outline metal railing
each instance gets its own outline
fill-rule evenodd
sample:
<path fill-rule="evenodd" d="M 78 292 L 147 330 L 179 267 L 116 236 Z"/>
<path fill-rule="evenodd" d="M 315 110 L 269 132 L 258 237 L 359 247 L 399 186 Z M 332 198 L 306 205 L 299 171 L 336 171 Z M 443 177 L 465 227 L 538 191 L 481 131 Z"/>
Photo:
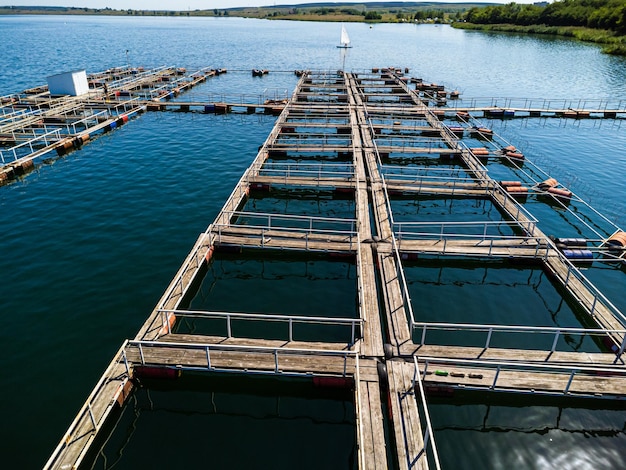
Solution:
<path fill-rule="evenodd" d="M 225 321 L 226 331 L 226 337 L 231 338 L 238 337 L 233 334 L 233 322 L 238 320 L 260 322 L 277 323 L 286 324 L 288 341 L 297 341 L 294 337 L 294 326 L 299 325 L 326 325 L 350 328 L 350 340 L 349 344 L 355 344 L 359 327 L 362 333 L 363 320 L 360 318 L 337 318 L 294 315 L 266 314 L 257 314 L 230 312 L 219 312 L 188 310 L 176 310 L 158 309 L 162 324 L 168 333 L 172 333 L 170 324 L 168 320 L 170 314 L 174 314 L 178 318 L 213 319 L 220 319 Z"/>
<path fill-rule="evenodd" d="M 486 180 L 493 185 L 496 181 L 488 180 L 487 170 L 483 169 L 475 170 L 457 167 L 448 167 L 410 166 L 384 165 L 379 168 L 379 171 L 384 178 L 389 179 L 412 178 L 418 182 L 421 178 L 448 179 L 453 179 L 466 180 L 475 183 L 478 181 Z"/>
<path fill-rule="evenodd" d="M 45 146 L 49 146 L 52 140 L 60 140 L 62 137 L 60 130 L 57 129 L 33 138 L 26 142 L 17 145 L 6 150 L 0 150 L 0 159 L 4 165 L 12 161 L 16 161 L 31 153 L 35 152 L 34 144 L 43 142 Z M 7 160 L 12 157 L 12 160 Z"/>
<path fill-rule="evenodd" d="M 150 361 L 146 360 L 146 352 L 153 350 L 183 350 L 201 352 L 202 360 L 199 365 L 187 354 L 186 359 L 182 357 L 177 360 L 176 368 L 186 370 L 200 370 L 216 372 L 234 372 L 250 374 L 275 374 L 283 376 L 313 376 L 312 371 L 302 372 L 296 370 L 286 371 L 290 366 L 286 364 L 282 367 L 281 359 L 292 360 L 298 357 L 308 358 L 313 357 L 338 358 L 341 362 L 339 374 L 343 377 L 352 377 L 354 364 L 350 364 L 348 360 L 356 358 L 358 352 L 347 350 L 335 350 L 303 349 L 279 347 L 270 347 L 212 344 L 176 343 L 149 341 L 127 341 L 124 349 L 127 363 L 131 366 L 138 365 L 149 365 Z M 253 369 L 249 366 L 238 366 L 232 363 L 227 367 L 220 367 L 215 365 L 212 355 L 219 353 L 244 353 L 270 356 L 274 360 L 272 369 L 264 368 Z M 128 352 L 132 348 L 137 348 L 139 355 L 139 362 L 135 363 L 127 360 Z"/>
<path fill-rule="evenodd" d="M 252 174 L 269 177 L 286 179 L 302 177 L 315 180 L 319 184 L 325 179 L 344 180 L 348 181 L 354 179 L 354 168 L 353 164 L 330 163 L 324 164 L 301 162 L 292 163 L 270 162 L 262 163 L 257 163 L 252 165 Z"/>
<path fill-rule="evenodd" d="M 449 359 L 429 357 L 416 357 L 418 365 L 422 362 L 423 366 L 422 376 L 427 376 L 430 365 L 435 364 L 438 368 L 443 365 L 454 366 L 493 372 L 493 379 L 489 385 L 472 385 L 465 383 L 461 387 L 465 390 L 511 392 L 526 394 L 558 396 L 570 395 L 574 393 L 578 396 L 587 396 L 593 398 L 612 398 L 611 395 L 598 395 L 595 390 L 587 392 L 570 392 L 576 377 L 616 376 L 622 378 L 626 378 L 626 370 L 618 367 L 587 366 L 573 365 L 555 365 L 524 362 L 491 361 L 483 360 Z M 567 377 L 565 385 L 561 388 L 549 389 L 504 386 L 499 385 L 499 381 L 503 372 L 515 372 L 541 374 L 545 374 L 545 380 L 534 380 L 533 383 L 555 384 L 556 380 L 554 378 L 556 374 Z M 481 378 L 484 374 L 478 374 Z"/>
<path fill-rule="evenodd" d="M 626 111 L 626 100 L 620 99 L 616 100 L 591 98 L 575 99 L 554 99 L 532 98 L 490 97 L 474 97 L 472 98 L 462 98 L 458 100 L 448 101 L 448 108 L 455 109 L 480 108 L 493 108 L 529 110 L 535 109 L 547 111 L 550 110 L 565 110 L 570 109 L 582 110 L 586 109 L 590 110 L 607 111 Z"/>
<path fill-rule="evenodd" d="M 523 233 L 516 236 L 515 233 L 525 229 L 528 233 L 534 232 L 535 222 L 531 221 L 526 222 L 518 221 L 491 221 L 469 222 L 398 222 L 392 221 L 392 228 L 398 239 L 436 239 L 440 240 L 457 239 L 469 239 L 475 241 L 487 241 L 506 240 L 515 241 L 522 240 L 524 245 L 528 247 L 527 241 L 531 240 L 535 243 L 539 244 L 546 239 L 541 237 L 533 237 Z"/>
<path fill-rule="evenodd" d="M 601 340 L 611 333 L 625 336 L 626 330 L 614 330 L 586 328 L 562 327 L 541 327 L 533 326 L 457 323 L 423 322 L 411 321 L 411 327 L 412 333 L 421 331 L 420 337 L 417 343 L 421 346 L 428 346 L 427 335 L 429 331 L 461 332 L 465 333 L 474 332 L 483 333 L 485 337 L 484 342 L 479 346 L 486 350 L 491 347 L 492 338 L 494 334 L 519 335 L 521 339 L 526 335 L 532 335 L 535 339 L 539 334 L 545 337 L 547 343 L 552 345 L 546 351 L 550 353 L 556 352 L 559 344 L 559 340 L 565 336 L 572 337 L 582 337 L 587 336 L 591 338 L 595 337 Z M 626 339 L 615 353 L 618 358 L 623 354 L 626 344 Z M 463 346 L 448 341 L 452 336 L 448 334 L 446 338 L 446 345 Z M 530 350 L 529 343 L 525 342 L 525 348 Z M 544 349 L 535 348 L 543 352 Z M 463 339 L 468 338 L 464 335 Z"/>
<path fill-rule="evenodd" d="M 579 289 L 575 289 L 570 287 L 572 283 L 579 282 L 581 285 L 590 295 L 576 295 L 578 303 L 589 312 L 593 319 L 597 321 L 598 311 L 599 307 L 603 306 L 617 321 L 626 326 L 626 317 L 594 284 L 589 281 L 575 265 L 559 250 L 550 245 L 548 255 L 557 256 L 560 261 L 566 265 L 567 269 L 564 275 L 557 270 L 554 271 L 555 276 L 562 282 L 563 286 L 575 294 Z"/>
<path fill-rule="evenodd" d="M 422 374 L 420 373 L 418 361 L 416 356 L 414 356 L 414 375 L 412 381 L 412 386 L 413 390 L 418 390 L 424 416 L 424 421 L 426 424 L 426 429 L 423 436 L 424 449 L 421 452 L 426 453 L 429 448 L 429 446 L 433 456 L 433 461 L 437 470 L 441 469 L 439 457 L 435 440 L 434 433 L 424 389 Z"/>
<path fill-rule="evenodd" d="M 356 219 L 332 218 L 281 214 L 261 213 L 238 211 L 223 211 L 224 215 L 231 223 L 216 223 L 213 225 L 214 233 L 234 225 L 244 225 L 247 227 L 265 230 L 291 230 L 309 234 L 322 234 L 355 237 L 357 233 L 356 225 L 357 223 Z M 246 224 L 237 224 L 238 219 L 246 219 Z M 257 224 L 253 221 L 259 221 Z"/>

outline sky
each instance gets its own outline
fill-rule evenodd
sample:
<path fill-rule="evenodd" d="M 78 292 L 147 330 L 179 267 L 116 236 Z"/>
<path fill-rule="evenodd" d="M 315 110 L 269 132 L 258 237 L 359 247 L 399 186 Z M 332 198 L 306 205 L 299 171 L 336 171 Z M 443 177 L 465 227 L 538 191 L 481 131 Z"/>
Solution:
<path fill-rule="evenodd" d="M 213 0 L 4 0 L 0 0 L 0 5 L 41 6 L 85 7 L 94 8 L 130 9 L 143 10 L 185 10 L 227 8 L 253 6 L 266 6 L 292 4 L 315 3 L 316 0 Z M 513 0 L 476 0 L 487 3 L 509 3 Z M 465 2 L 469 0 L 447 0 L 447 3 L 459 3 Z M 517 0 L 516 3 L 532 3 L 537 0 Z M 348 2 L 343 3 L 364 3 L 362 2 Z"/>

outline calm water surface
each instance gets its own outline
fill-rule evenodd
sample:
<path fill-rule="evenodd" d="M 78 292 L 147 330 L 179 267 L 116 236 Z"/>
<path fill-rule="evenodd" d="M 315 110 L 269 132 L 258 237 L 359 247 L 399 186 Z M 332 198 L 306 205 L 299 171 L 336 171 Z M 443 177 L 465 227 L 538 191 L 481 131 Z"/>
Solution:
<path fill-rule="evenodd" d="M 2 251 L 0 258 L 0 310 L 4 327 L 0 333 L 0 368 L 4 413 L 0 436 L 5 449 L 29 449 L 5 454 L 6 467 L 37 468 L 44 463 L 122 340 L 134 336 L 200 233 L 212 221 L 273 125 L 272 117 L 162 113 L 149 113 L 9 186 L 0 188 Z M 293 73 L 273 73 L 303 68 L 333 70 L 340 68 L 344 58 L 335 46 L 339 37 L 338 24 L 257 21 L 237 19 L 50 17 L 0 17 L 0 95 L 45 83 L 46 76 L 78 68 L 94 72 L 121 65 L 204 67 L 228 67 L 229 74 L 210 81 L 185 95 L 200 99 L 214 93 L 289 93 L 297 82 Z M 385 66 L 410 67 L 412 75 L 459 89 L 465 97 L 626 99 L 626 59 L 602 55 L 595 46 L 559 39 L 459 31 L 440 26 L 350 24 L 349 31 L 354 45 L 345 58 L 345 68 L 354 71 Z M 621 225 L 626 226 L 626 186 L 622 183 L 626 168 L 626 127 L 617 121 L 516 120 L 487 123 L 547 171 Z M 610 447 L 612 454 L 623 455 L 624 413 L 606 410 L 618 438 L 597 433 L 584 436 L 597 445 L 580 447 L 579 434 L 556 430 L 569 452 L 586 451 L 581 468 L 593 468 L 594 449 Z M 591 268 L 588 274 L 622 310 L 626 276 L 621 271 Z M 515 468 L 569 468 L 540 441 Z M 464 440 L 446 430 L 449 416 L 458 416 L 458 409 L 444 409 L 435 420 L 444 447 Z M 261 67 L 273 71 L 266 78 L 253 80 L 248 70 Z M 623 458 L 604 459 L 602 468 L 623 468 Z M 579 430 L 598 412 L 582 412 Z M 488 169 L 496 175 L 512 172 L 496 165 Z M 523 460 L 532 455 L 545 455 L 542 461 Z M 484 458 L 478 455 L 472 468 L 480 468 Z M 510 413 L 502 425 L 518 419 Z"/>

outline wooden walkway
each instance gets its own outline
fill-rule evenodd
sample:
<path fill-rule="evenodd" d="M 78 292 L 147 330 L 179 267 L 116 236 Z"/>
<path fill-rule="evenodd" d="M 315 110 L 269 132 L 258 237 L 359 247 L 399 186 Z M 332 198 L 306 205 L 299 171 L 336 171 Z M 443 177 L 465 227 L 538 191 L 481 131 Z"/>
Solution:
<path fill-rule="evenodd" d="M 164 376 L 192 370 L 208 373 L 229 372 L 330 379 L 353 390 L 359 469 L 381 469 L 397 465 L 400 469 L 427 468 L 436 440 L 421 411 L 428 407 L 417 390 L 420 381 L 426 389 L 450 392 L 454 389 L 585 397 L 626 398 L 626 369 L 618 352 L 583 353 L 568 351 L 420 344 L 413 326 L 412 309 L 402 265 L 423 256 L 445 260 L 452 256 L 479 259 L 521 259 L 541 265 L 566 294 L 619 352 L 625 337 L 621 317 L 539 229 L 521 205 L 489 177 L 480 159 L 460 145 L 460 137 L 441 123 L 441 115 L 428 106 L 400 71 L 384 69 L 364 74 L 309 72 L 302 76 L 290 100 L 282 104 L 274 127 L 220 212 L 194 246 L 134 339 L 126 341 L 45 467 L 68 468 L 79 465 L 113 407 L 122 406 L 135 378 L 149 370 Z M 178 333 L 176 326 L 213 260 L 221 256 L 221 250 L 236 253 L 298 253 L 300 257 L 325 253 L 344 256 L 356 265 L 357 314 L 354 325 L 355 337 L 349 342 L 303 341 L 250 338 L 231 333 L 222 336 Z M 487 198 L 516 230 L 514 236 L 473 236 L 398 232 L 391 205 L 392 198 L 425 196 Z M 269 198 L 275 188 L 331 189 L 354 201 L 354 217 L 341 219 L 305 214 L 276 215 L 243 211 L 253 191 L 264 191 Z M 454 155 L 464 169 L 464 179 L 434 180 L 424 176 L 388 175 L 385 171 L 385 157 L 397 153 Z M 301 161 L 321 165 L 318 171 L 305 166 L 274 166 L 287 152 Z M 341 169 L 318 154 L 331 153 L 344 159 Z M 388 138 L 387 131 L 402 132 L 407 138 Z M 285 316 L 284 322 L 305 321 Z"/>

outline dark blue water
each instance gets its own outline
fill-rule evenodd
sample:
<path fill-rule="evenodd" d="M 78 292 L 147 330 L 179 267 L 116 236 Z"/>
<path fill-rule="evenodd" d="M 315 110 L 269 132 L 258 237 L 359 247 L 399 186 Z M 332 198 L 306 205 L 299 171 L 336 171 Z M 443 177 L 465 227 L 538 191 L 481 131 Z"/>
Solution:
<path fill-rule="evenodd" d="M 0 260 L 0 309 L 4 327 L 0 335 L 0 366 L 4 413 L 0 436 L 6 449 L 29 450 L 4 456 L 10 467 L 37 468 L 46 460 L 123 339 L 133 336 L 164 290 L 198 236 L 214 218 L 273 125 L 271 116 L 147 113 L 114 132 L 0 190 L 2 249 Z M 338 24 L 279 22 L 235 19 L 48 17 L 0 17 L 0 95 L 43 84 L 48 75 L 83 68 L 90 73 L 121 65 L 143 66 L 226 67 L 230 72 L 195 89 L 186 96 L 202 99 L 221 93 L 249 93 L 255 96 L 289 93 L 297 82 L 292 70 L 305 68 L 331 70 L 340 68 L 344 58 L 335 46 L 339 37 Z M 626 96 L 626 59 L 602 55 L 597 47 L 567 40 L 458 31 L 441 26 L 353 24 L 348 28 L 354 45 L 345 58 L 345 68 L 352 71 L 387 66 L 410 67 L 412 75 L 459 89 L 465 97 L 497 96 L 533 98 L 617 99 Z M 612 220 L 625 226 L 626 188 L 621 181 L 626 170 L 624 125 L 613 121 L 514 120 L 487 124 L 578 194 L 590 200 Z M 589 269 L 589 275 L 619 307 L 626 308 L 623 293 L 626 286 L 624 272 L 608 269 Z M 248 72 L 255 67 L 273 71 L 261 79 L 253 79 Z M 495 165 L 488 168 L 495 175 L 515 172 L 509 168 Z M 562 468 L 554 458 L 539 467 Z M 532 453 L 541 453 L 541 442 Z"/>

